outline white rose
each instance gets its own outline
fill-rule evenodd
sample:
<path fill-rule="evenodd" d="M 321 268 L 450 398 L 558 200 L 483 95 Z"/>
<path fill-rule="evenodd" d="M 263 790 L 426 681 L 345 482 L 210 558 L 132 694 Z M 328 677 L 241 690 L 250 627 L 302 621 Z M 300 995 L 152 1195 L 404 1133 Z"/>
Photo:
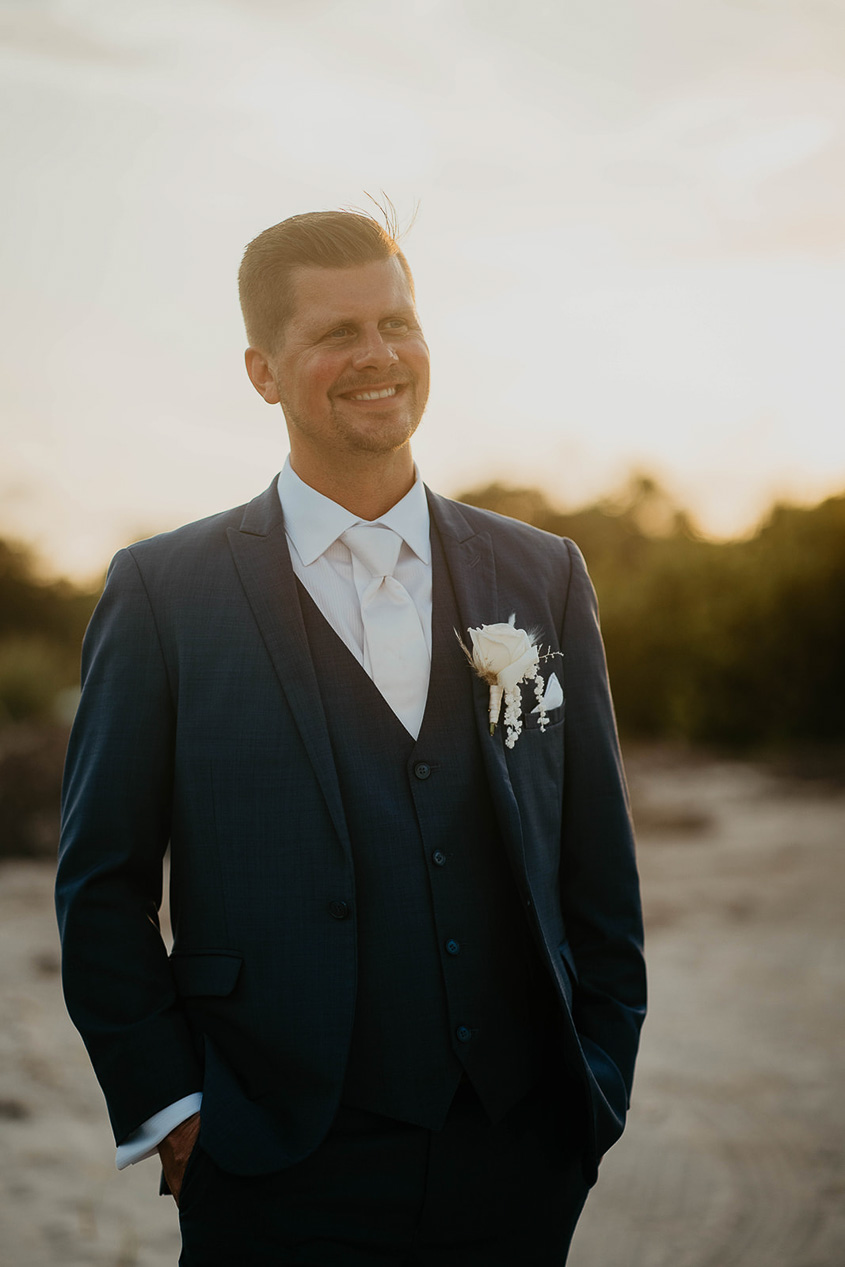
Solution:
<path fill-rule="evenodd" d="M 531 676 L 539 661 L 539 653 L 526 631 L 515 627 L 515 615 L 509 623 L 485 625 L 478 629 L 469 629 L 472 645 L 472 657 L 474 666 L 479 675 L 489 681 L 494 680 L 504 691 L 510 691 L 527 676 Z"/>
<path fill-rule="evenodd" d="M 532 636 L 526 631 L 515 626 L 515 613 L 507 623 L 500 623 L 468 629 L 472 644 L 472 652 L 467 648 L 455 629 L 460 646 L 475 671 L 489 686 L 489 700 L 488 715 L 490 734 L 494 734 L 500 715 L 503 698 L 505 703 L 506 746 L 512 749 L 522 730 L 520 683 L 530 678 L 534 680 L 540 718 L 540 730 L 544 729 L 547 723 L 544 707 L 543 684 L 539 670 L 540 654 Z M 562 653 L 549 651 L 543 659 Z"/>

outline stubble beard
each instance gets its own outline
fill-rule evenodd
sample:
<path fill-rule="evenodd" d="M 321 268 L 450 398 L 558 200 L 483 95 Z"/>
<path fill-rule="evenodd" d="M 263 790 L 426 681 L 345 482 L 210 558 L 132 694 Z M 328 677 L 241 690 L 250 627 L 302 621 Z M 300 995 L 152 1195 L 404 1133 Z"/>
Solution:
<path fill-rule="evenodd" d="M 395 419 L 374 417 L 356 426 L 353 420 L 348 420 L 332 404 L 332 417 L 337 436 L 345 445 L 350 453 L 355 452 L 377 455 L 394 452 L 407 445 L 419 426 L 423 411 L 418 408 L 415 386 L 409 385 L 403 398 L 401 415 Z"/>
<path fill-rule="evenodd" d="M 417 430 L 425 409 L 425 403 L 420 408 L 416 383 L 408 383 L 401 399 L 402 410 L 398 418 L 381 417 L 375 416 L 358 420 L 346 416 L 334 399 L 331 405 L 329 434 L 323 439 L 323 444 L 350 458 L 357 455 L 386 456 L 405 447 Z M 289 408 L 286 401 L 282 398 L 281 403 L 289 427 L 297 431 L 313 442 L 314 428 L 304 419 Z"/>

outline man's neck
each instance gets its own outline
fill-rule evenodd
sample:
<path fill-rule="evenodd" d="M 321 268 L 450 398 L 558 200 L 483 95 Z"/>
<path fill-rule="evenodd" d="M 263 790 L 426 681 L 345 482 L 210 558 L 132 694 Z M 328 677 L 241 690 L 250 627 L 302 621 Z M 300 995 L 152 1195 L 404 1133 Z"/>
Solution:
<path fill-rule="evenodd" d="M 415 481 L 415 471 L 410 451 L 407 447 L 395 454 L 379 455 L 379 461 L 359 462 L 351 461 L 341 471 L 323 464 L 310 463 L 304 455 L 291 453 L 291 467 L 300 479 L 321 494 L 348 510 L 362 520 L 375 520 L 392 508 L 409 492 Z"/>

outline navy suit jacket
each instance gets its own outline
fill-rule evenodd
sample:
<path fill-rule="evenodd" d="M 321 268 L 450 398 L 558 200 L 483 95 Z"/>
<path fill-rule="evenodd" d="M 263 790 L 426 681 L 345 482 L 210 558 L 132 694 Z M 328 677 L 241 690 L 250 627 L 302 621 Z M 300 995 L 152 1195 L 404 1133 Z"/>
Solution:
<path fill-rule="evenodd" d="M 343 901 L 354 911 L 355 887 L 352 852 L 314 665 L 309 653 L 275 481 L 248 505 L 139 543 L 117 554 L 84 643 L 82 698 L 68 749 L 57 892 L 66 1000 L 101 1081 L 118 1143 L 164 1106 L 203 1088 L 202 1144 L 224 1168 L 242 1174 L 273 1171 L 310 1153 L 329 1129 L 341 1090 L 355 1004 L 356 966 L 355 920 L 333 918 Z M 515 618 L 564 658 L 548 662 L 564 684 L 565 704 L 543 734 L 530 720 L 512 751 L 487 730 L 487 687 L 466 668 L 492 797 L 519 896 L 557 990 L 562 1021 L 561 1078 L 577 1079 L 589 1108 L 586 1176 L 623 1129 L 645 1001 L 641 916 L 630 817 L 594 597 L 582 557 L 572 543 L 500 516 L 428 493 L 432 519 L 442 539 L 463 628 Z M 158 930 L 163 858 L 170 842 L 173 949 L 169 957 Z"/>

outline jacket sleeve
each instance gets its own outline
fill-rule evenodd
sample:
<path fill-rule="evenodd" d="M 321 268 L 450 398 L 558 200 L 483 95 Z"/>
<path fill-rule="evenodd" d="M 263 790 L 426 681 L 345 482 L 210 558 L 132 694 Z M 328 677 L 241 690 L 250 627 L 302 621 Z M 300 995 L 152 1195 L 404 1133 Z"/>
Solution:
<path fill-rule="evenodd" d="M 63 953 L 63 983 L 68 1010 L 84 1040 L 107 1101 L 112 1126 L 118 1144 L 161 1108 L 201 1088 L 202 1078 L 190 1035 L 173 987 L 166 950 L 159 929 L 163 860 L 170 833 L 175 708 L 151 603 L 134 557 L 127 549 L 116 556 L 83 645 L 82 694 L 69 745 L 65 771 L 56 901 Z"/>
<path fill-rule="evenodd" d="M 564 671 L 566 686 L 566 760 L 561 859 L 561 902 L 576 974 L 573 1018 L 588 1065 L 604 1100 L 597 1129 L 601 1153 L 621 1131 L 630 1098 L 639 1033 L 647 1009 L 641 908 L 630 809 L 599 627 L 597 601 L 583 558 L 575 545 L 567 541 L 571 562 L 571 576 L 563 629 Z"/>

